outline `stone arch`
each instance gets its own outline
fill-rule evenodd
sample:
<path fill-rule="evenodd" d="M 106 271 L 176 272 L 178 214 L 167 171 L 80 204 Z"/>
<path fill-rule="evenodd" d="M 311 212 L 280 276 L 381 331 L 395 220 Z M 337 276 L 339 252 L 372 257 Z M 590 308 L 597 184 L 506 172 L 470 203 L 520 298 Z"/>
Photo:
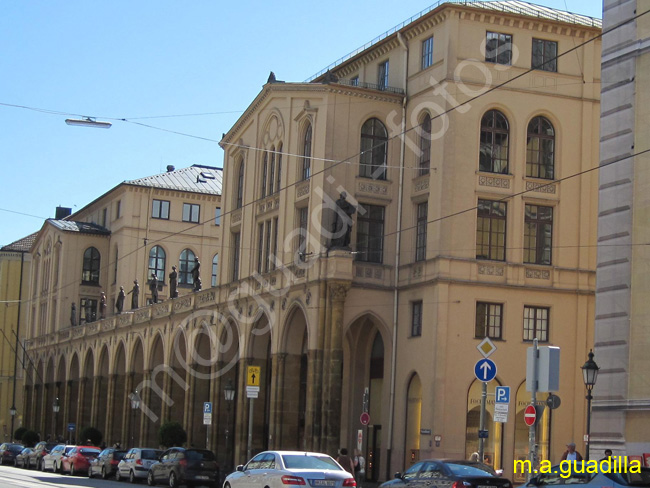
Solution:
<path fill-rule="evenodd" d="M 422 383 L 419 375 L 414 371 L 407 382 L 405 411 L 406 413 L 404 439 L 404 461 L 402 472 L 413 463 L 412 452 L 418 453 L 414 458 L 419 460 L 420 440 L 421 412 L 422 406 Z"/>
<path fill-rule="evenodd" d="M 239 371 L 238 367 L 242 349 L 238 324 L 232 317 L 224 318 L 217 327 L 218 346 L 217 355 L 218 360 L 214 374 L 214 383 L 219 385 L 216 394 L 219 398 L 218 405 L 218 424 L 220 428 L 218 435 L 224 442 L 224 449 L 218 449 L 219 461 L 226 469 L 234 466 L 235 440 L 235 427 L 238 411 L 238 399 Z M 224 394 L 226 388 L 234 389 L 234 398 L 230 401 L 225 401 Z"/>
<path fill-rule="evenodd" d="M 475 378 L 470 384 L 468 388 L 467 407 L 465 452 L 467 460 L 473 452 L 478 452 L 478 435 L 481 406 L 482 382 Z M 486 410 L 485 426 L 489 433 L 486 441 L 484 441 L 484 455 L 487 456 L 490 465 L 497 469 L 502 469 L 503 429 L 503 424 L 498 422 L 493 422 L 494 412 L 494 403 L 487 401 Z M 496 378 L 487 384 L 487 396 L 494 398 L 496 387 L 501 385 L 500 379 Z"/>
<path fill-rule="evenodd" d="M 192 329 L 188 342 L 187 361 L 190 367 L 191 396 L 188 415 L 188 432 L 190 441 L 200 439 L 206 430 L 201 421 L 203 414 L 203 403 L 212 401 L 211 392 L 211 377 L 212 367 L 216 362 L 217 341 L 215 330 L 204 316 L 197 319 L 196 327 Z"/>
<path fill-rule="evenodd" d="M 123 443 L 122 435 L 124 425 L 122 420 L 125 416 L 127 377 L 126 347 L 124 342 L 119 340 L 116 345 L 111 370 L 111 380 L 110 385 L 112 396 L 111 404 L 107 405 L 109 415 L 106 421 L 105 440 L 109 446 L 117 442 Z"/>
<path fill-rule="evenodd" d="M 184 424 L 185 392 L 189 387 L 187 383 L 187 340 L 185 332 L 183 328 L 179 326 L 172 332 L 173 338 L 169 346 L 168 359 L 167 363 L 170 367 L 172 372 L 169 390 L 169 396 L 172 404 L 168 406 L 168 415 L 165 417 L 171 420 Z"/>
<path fill-rule="evenodd" d="M 127 362 L 127 372 L 131 386 L 127 395 L 136 394 L 140 396 L 140 403 L 141 405 L 139 409 L 133 409 L 131 404 L 127 404 L 131 417 L 131 424 L 128 430 L 133 445 L 142 441 L 143 428 L 146 428 L 145 423 L 149 421 L 147 417 L 141 414 L 144 406 L 148 406 L 147 397 L 144 388 L 144 344 L 142 336 L 136 335 L 131 345 L 130 358 Z"/>
<path fill-rule="evenodd" d="M 157 431 L 162 422 L 163 414 L 163 399 L 166 395 L 165 390 L 165 385 L 169 372 L 164 353 L 164 338 L 162 333 L 158 332 L 153 335 L 150 344 L 149 353 L 147 359 L 147 369 L 151 371 L 150 399 L 148 407 L 155 416 L 150 419 L 152 424 L 144 443 L 147 445 L 157 445 L 156 436 Z"/>
<path fill-rule="evenodd" d="M 254 451 L 269 449 L 269 439 L 271 419 L 271 397 L 273 361 L 272 356 L 272 322 L 265 310 L 260 309 L 250 331 L 247 356 L 249 365 L 260 367 L 260 392 L 255 405 L 252 446 Z"/>

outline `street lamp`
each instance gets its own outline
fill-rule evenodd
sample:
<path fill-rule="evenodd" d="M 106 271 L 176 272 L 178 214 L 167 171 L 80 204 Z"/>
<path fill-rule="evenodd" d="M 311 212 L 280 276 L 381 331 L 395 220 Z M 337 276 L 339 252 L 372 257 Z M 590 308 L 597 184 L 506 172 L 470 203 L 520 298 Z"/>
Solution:
<path fill-rule="evenodd" d="M 58 414 L 60 410 L 59 398 L 57 397 L 54 402 L 53 404 L 54 420 L 54 432 L 53 439 L 56 443 L 57 439 L 57 436 L 56 431 L 58 423 Z"/>
<path fill-rule="evenodd" d="M 130 401 L 132 410 L 131 423 L 131 447 L 134 447 L 134 420 L 136 411 L 140 408 L 141 399 L 136 389 L 133 393 L 129 394 Z"/>
<path fill-rule="evenodd" d="M 17 411 L 15 405 L 12 405 L 11 409 L 10 407 L 11 425 L 11 442 L 13 442 L 14 428 L 14 422 Z"/>
<path fill-rule="evenodd" d="M 231 404 L 233 403 L 235 396 L 235 389 L 230 378 L 224 388 L 224 396 L 226 401 L 227 411 L 227 422 L 225 432 L 225 443 L 227 466 L 226 465 L 227 471 L 230 467 L 230 460 L 229 445 L 228 438 L 229 434 L 230 418 Z"/>
<path fill-rule="evenodd" d="M 589 454 L 590 444 L 590 434 L 591 412 L 592 390 L 596 382 L 599 369 L 600 369 L 594 361 L 594 354 L 591 349 L 588 355 L 588 359 L 582 367 L 584 384 L 587 390 L 587 431 L 586 454 L 586 461 L 589 461 L 590 453 Z"/>

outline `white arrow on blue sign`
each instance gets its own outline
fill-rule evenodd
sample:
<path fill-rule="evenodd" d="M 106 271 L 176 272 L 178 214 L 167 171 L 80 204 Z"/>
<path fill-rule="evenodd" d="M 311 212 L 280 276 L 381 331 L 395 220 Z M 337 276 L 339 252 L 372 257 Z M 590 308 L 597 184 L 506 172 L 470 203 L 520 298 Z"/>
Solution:
<path fill-rule="evenodd" d="M 212 414 L 212 402 L 204 402 L 204 414 Z"/>
<path fill-rule="evenodd" d="M 488 382 L 492 381 L 495 377 L 497 373 L 497 368 L 495 363 L 491 360 L 487 358 L 483 358 L 476 363 L 474 370 L 475 375 L 477 379 L 483 382 Z"/>
<path fill-rule="evenodd" d="M 508 386 L 498 386 L 500 387 L 496 387 L 495 396 L 495 401 L 496 403 L 500 403 L 509 404 L 510 394 L 510 387 Z"/>

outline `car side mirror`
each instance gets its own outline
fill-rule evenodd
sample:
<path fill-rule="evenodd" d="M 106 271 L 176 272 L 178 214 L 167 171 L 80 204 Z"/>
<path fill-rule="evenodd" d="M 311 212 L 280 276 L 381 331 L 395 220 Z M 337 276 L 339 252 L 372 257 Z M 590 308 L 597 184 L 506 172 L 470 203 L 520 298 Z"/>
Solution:
<path fill-rule="evenodd" d="M 236 471 L 242 472 L 244 471 L 244 467 L 243 465 L 239 465 L 236 467 Z"/>
<path fill-rule="evenodd" d="M 396 472 L 394 476 L 395 479 L 402 479 L 402 473 L 400 472 Z"/>

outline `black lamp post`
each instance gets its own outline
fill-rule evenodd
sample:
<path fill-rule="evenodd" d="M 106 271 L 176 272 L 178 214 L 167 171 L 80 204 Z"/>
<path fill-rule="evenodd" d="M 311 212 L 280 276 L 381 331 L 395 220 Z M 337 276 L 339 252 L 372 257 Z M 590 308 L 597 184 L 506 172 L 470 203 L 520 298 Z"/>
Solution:
<path fill-rule="evenodd" d="M 131 447 L 135 447 L 134 440 L 134 433 L 135 429 L 134 422 L 136 412 L 140 407 L 141 398 L 140 397 L 137 390 L 133 391 L 129 396 L 132 411 L 131 420 Z"/>
<path fill-rule="evenodd" d="M 229 438 L 230 416 L 231 406 L 234 400 L 235 396 L 235 389 L 232 383 L 232 380 L 229 379 L 224 389 L 224 396 L 226 401 L 227 409 L 227 422 L 225 432 L 225 445 L 227 460 L 227 467 L 226 465 L 227 473 L 230 466 L 230 459 L 232 454 L 229 450 Z"/>
<path fill-rule="evenodd" d="M 57 436 L 56 432 L 58 423 L 58 414 L 60 410 L 59 398 L 57 397 L 54 402 L 53 404 L 54 420 L 54 426 L 53 431 L 54 429 L 53 441 L 57 442 Z"/>
<path fill-rule="evenodd" d="M 14 438 L 13 439 L 14 433 L 14 425 L 15 418 L 17 411 L 15 405 L 11 405 L 13 406 L 10 408 L 11 424 L 11 442 L 13 442 Z"/>
<path fill-rule="evenodd" d="M 591 412 L 592 390 L 596 382 L 599 369 L 593 358 L 594 358 L 594 354 L 591 349 L 588 355 L 588 359 L 582 367 L 584 384 L 587 390 L 587 431 L 586 454 L 586 461 L 589 461 L 590 455 L 590 434 Z"/>

